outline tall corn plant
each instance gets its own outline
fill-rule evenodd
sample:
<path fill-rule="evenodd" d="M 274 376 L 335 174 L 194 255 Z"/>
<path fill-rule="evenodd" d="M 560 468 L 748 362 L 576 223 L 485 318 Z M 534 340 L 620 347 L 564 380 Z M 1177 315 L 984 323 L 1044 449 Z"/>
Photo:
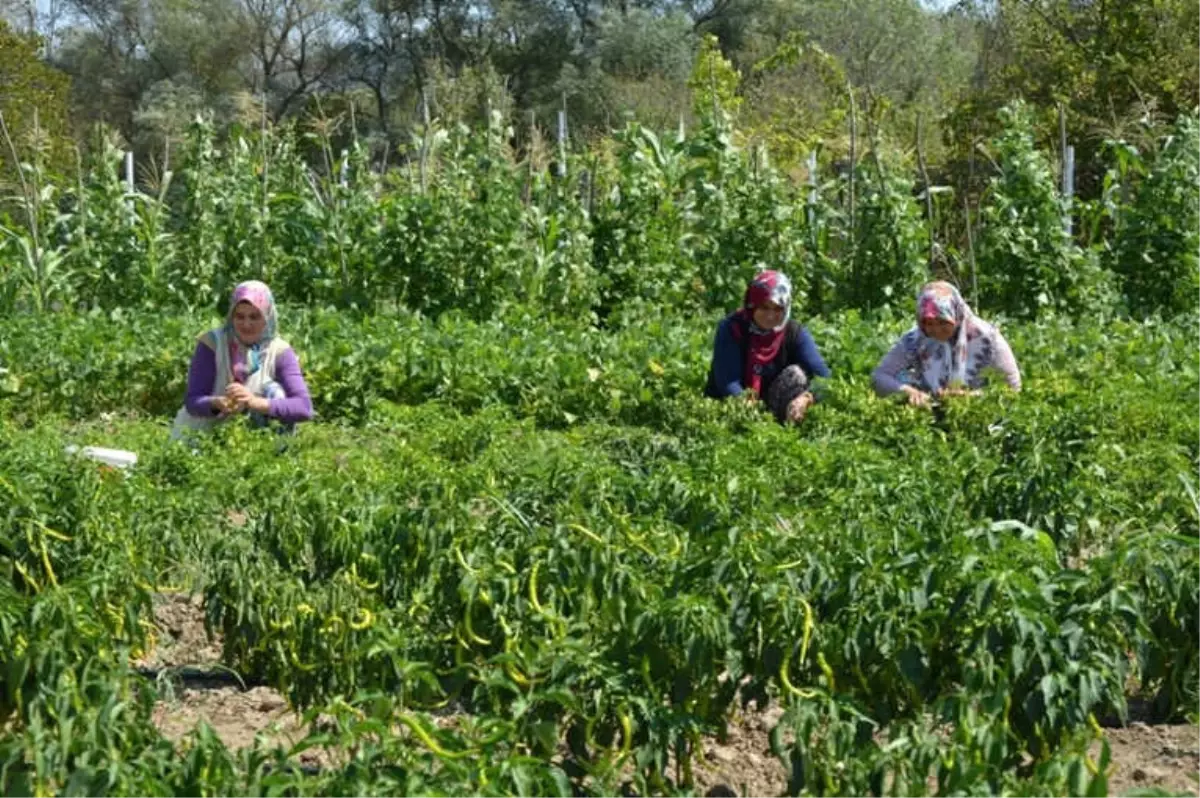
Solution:
<path fill-rule="evenodd" d="M 835 310 L 843 299 L 840 295 L 843 269 L 843 253 L 846 236 L 847 217 L 837 197 L 840 180 L 835 178 L 822 181 L 814 180 L 802 189 L 804 196 L 801 213 L 803 234 L 802 239 L 804 257 L 808 265 L 808 286 L 807 309 L 810 314 L 817 315 Z"/>
<path fill-rule="evenodd" d="M 804 301 L 809 281 L 809 260 L 804 257 L 803 228 L 797 223 L 802 214 L 791 189 L 770 165 L 765 149 L 744 150 L 733 143 L 731 126 L 719 119 L 702 127 L 687 143 L 688 168 L 684 174 L 685 253 L 693 266 L 694 277 L 703 288 L 705 304 L 710 308 L 734 308 L 740 304 L 746 284 L 756 272 L 766 268 L 782 270 L 791 278 L 797 301 Z"/>
<path fill-rule="evenodd" d="M 505 144 L 512 133 L 504 125 L 498 112 L 493 112 L 484 130 L 474 133 L 460 125 L 451 133 L 439 172 L 438 191 L 455 210 L 457 232 L 451 243 L 446 269 L 454 276 L 452 287 L 460 299 L 455 306 L 478 318 L 489 317 L 514 300 L 521 290 L 522 276 L 531 266 L 531 255 L 526 239 L 520 195 L 521 177 Z M 456 264 L 473 265 L 473 276 L 467 277 Z"/>
<path fill-rule="evenodd" d="M 179 295 L 190 300 L 186 304 L 200 307 L 216 305 L 228 281 L 224 248 L 225 204 L 221 196 L 224 188 L 221 170 L 223 165 L 221 153 L 217 146 L 213 126 L 209 120 L 197 119 L 189 128 L 182 150 L 185 166 L 182 175 L 186 191 L 180 215 L 181 233 L 187 257 L 187 268 L 177 275 L 175 287 Z"/>
<path fill-rule="evenodd" d="M 18 208 L 18 221 L 0 215 L 0 299 L 3 307 L 28 306 L 39 312 L 50 309 L 54 303 L 68 302 L 73 298 L 70 289 L 67 245 L 55 235 L 55 230 L 68 222 L 69 215 L 59 211 L 59 189 L 49 182 L 47 168 L 49 142 L 36 126 L 29 142 L 28 160 L 23 160 L 4 120 L 0 114 L 0 133 L 3 137 L 5 159 L 9 159 L 15 176 L 5 192 L 4 203 Z"/>
<path fill-rule="evenodd" d="M 544 309 L 547 313 L 586 317 L 599 300 L 599 281 L 592 262 L 593 241 L 587 204 L 591 196 L 592 177 L 589 171 L 587 180 L 562 180 L 531 170 L 530 201 L 524 211 L 525 237 L 531 247 L 531 257 L 524 270 L 519 298 L 530 305 Z"/>
<path fill-rule="evenodd" d="M 260 264 L 262 279 L 270 285 L 277 295 L 296 302 L 316 302 L 320 296 L 319 287 L 328 267 L 315 254 L 320 228 L 314 223 L 313 176 L 300 153 L 298 135 L 294 127 L 276 128 L 265 127 L 254 137 L 254 150 L 259 154 L 255 172 L 258 179 L 257 209 L 252 227 L 256 262 Z"/>
<path fill-rule="evenodd" d="M 270 279 L 275 269 L 274 254 L 269 230 L 271 213 L 269 202 L 264 202 L 265 185 L 263 148 L 270 145 L 270 134 L 234 130 L 224 143 L 223 156 L 214 175 L 216 196 L 210 200 L 222 221 L 218 231 L 221 261 L 213 287 L 222 297 L 238 282 L 248 279 Z"/>
<path fill-rule="evenodd" d="M 857 169 L 855 217 L 854 228 L 845 230 L 847 251 L 838 279 L 838 295 L 842 306 L 868 311 L 895 304 L 906 305 L 928 274 L 925 246 L 928 238 L 926 223 L 914 199 L 914 181 L 903 167 L 874 150 Z"/>
<path fill-rule="evenodd" d="M 691 274 L 680 244 L 686 230 L 683 214 L 675 189 L 686 166 L 682 144 L 664 144 L 654 132 L 638 125 L 631 124 L 615 136 L 615 161 L 598 181 L 599 190 L 593 217 L 594 264 L 600 278 L 599 315 L 603 318 L 611 317 L 624 307 L 630 311 L 636 306 L 671 306 L 695 303 L 702 287 L 680 277 Z"/>
<path fill-rule="evenodd" d="M 515 299 L 521 290 L 522 278 L 530 264 L 520 192 L 521 179 L 504 145 L 508 135 L 496 114 L 481 135 L 459 124 L 447 132 L 433 122 L 415 135 L 410 153 L 409 190 L 396 193 L 387 204 L 382 256 L 386 281 L 394 285 L 395 297 L 409 306 L 435 316 L 454 309 L 473 318 L 489 318 Z"/>
<path fill-rule="evenodd" d="M 168 280 L 170 291 L 191 306 L 212 306 L 219 303 L 237 282 L 256 278 L 272 283 L 276 277 L 287 274 L 295 259 L 307 256 L 297 234 L 310 226 L 298 210 L 306 190 L 303 165 L 298 170 L 294 142 L 288 133 L 278 134 L 270 129 L 251 131 L 235 128 L 221 141 L 207 120 L 197 120 L 191 127 L 182 151 L 184 198 L 177 217 L 180 238 L 189 258 L 180 261 Z"/>
<path fill-rule="evenodd" d="M 334 154 L 331 144 L 331 131 L 328 125 L 319 124 L 311 136 L 322 152 L 324 169 L 316 174 L 309 173 L 301 212 L 314 234 L 310 249 L 303 254 L 315 267 L 310 266 L 306 274 L 294 275 L 289 284 L 297 297 L 309 300 L 319 297 L 346 306 L 367 307 L 380 298 L 379 257 L 383 224 L 378 204 L 380 181 L 371 169 L 367 150 L 356 138 L 344 152 Z M 306 284 L 295 283 L 296 277 L 307 278 Z"/>
<path fill-rule="evenodd" d="M 98 127 L 93 133 L 93 145 L 81 165 L 74 203 L 74 217 L 63 229 L 64 239 L 70 242 L 70 261 L 73 285 L 77 296 L 88 305 L 106 307 L 132 306 L 167 301 L 167 278 L 175 256 L 174 237 L 169 228 L 170 214 L 165 200 L 171 181 L 171 172 L 164 173 L 155 187 L 156 195 L 129 191 L 120 173 L 123 151 L 117 144 L 111 131 Z"/>

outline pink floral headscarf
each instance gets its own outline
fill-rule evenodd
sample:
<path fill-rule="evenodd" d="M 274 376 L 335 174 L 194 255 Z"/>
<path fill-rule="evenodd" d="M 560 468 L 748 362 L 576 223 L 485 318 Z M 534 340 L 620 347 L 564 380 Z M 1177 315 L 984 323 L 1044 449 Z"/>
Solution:
<path fill-rule="evenodd" d="M 268 286 L 263 282 L 255 280 L 241 283 L 234 290 L 231 298 L 225 330 L 228 343 L 233 380 L 243 384 L 261 367 L 267 348 L 276 334 L 277 322 L 275 302 Z M 248 302 L 262 313 L 266 322 L 263 334 L 253 345 L 244 345 L 238 339 L 233 323 L 233 313 L 240 302 Z"/>
<path fill-rule="evenodd" d="M 919 334 L 918 352 L 925 384 L 934 390 L 941 390 L 953 383 L 966 384 L 969 355 L 969 340 L 979 334 L 977 318 L 960 294 L 957 288 L 948 282 L 936 281 L 927 284 L 920 290 L 917 300 L 917 330 Z M 942 342 L 924 333 L 922 323 L 931 320 L 942 320 L 952 322 L 955 326 L 955 330 L 949 341 Z"/>

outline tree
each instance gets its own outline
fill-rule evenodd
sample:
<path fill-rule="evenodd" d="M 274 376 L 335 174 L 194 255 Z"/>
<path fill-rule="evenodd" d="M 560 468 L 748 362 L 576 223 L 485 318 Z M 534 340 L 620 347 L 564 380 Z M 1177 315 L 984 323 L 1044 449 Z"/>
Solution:
<path fill-rule="evenodd" d="M 334 11 L 325 0 L 238 0 L 241 26 L 250 36 L 250 68 L 244 77 L 252 92 L 266 94 L 273 119 L 277 121 L 287 114 L 296 102 L 321 85 L 337 66 L 346 52 L 346 44 L 337 36 Z"/>
<path fill-rule="evenodd" d="M 67 75 L 43 63 L 37 55 L 42 41 L 37 37 L 17 33 L 6 23 L 0 20 L 0 87 L 0 110 L 11 146 L 18 150 L 17 157 L 22 160 L 29 158 L 31 148 L 37 148 L 50 172 L 65 172 L 69 166 L 70 134 L 68 113 L 69 79 Z M 14 168 L 13 153 L 4 137 L 0 137 L 0 163 L 8 169 Z"/>
<path fill-rule="evenodd" d="M 68 0 L 0 0 L 0 20 L 6 21 L 14 31 L 40 37 L 41 50 L 48 56 L 52 56 L 58 42 L 58 34 L 68 10 Z"/>
<path fill-rule="evenodd" d="M 693 113 L 698 118 L 716 121 L 726 114 L 735 118 L 743 99 L 738 95 L 740 75 L 729 60 L 721 54 L 717 38 L 711 34 L 705 36 L 700 45 L 688 84 L 693 100 Z"/>
<path fill-rule="evenodd" d="M 0 144 L 0 294 L 15 286 L 32 288 L 40 309 L 52 294 L 52 278 L 59 253 L 49 242 L 47 231 L 58 212 L 54 184 L 62 185 L 71 165 L 67 115 L 69 84 L 67 77 L 38 60 L 39 38 L 17 33 L 0 20 Z"/>
<path fill-rule="evenodd" d="M 81 22 L 64 32 L 63 45 L 55 55 L 55 63 L 72 77 L 74 116 L 82 128 L 101 121 L 117 127 L 127 142 L 139 142 L 137 114 L 147 112 L 147 94 L 154 88 L 159 96 L 196 95 L 202 105 L 228 115 L 233 107 L 235 93 L 245 87 L 236 68 L 246 57 L 246 42 L 240 33 L 232 0 L 209 0 L 203 4 L 182 0 L 71 0 Z"/>
<path fill-rule="evenodd" d="M 343 7 L 342 21 L 352 32 L 342 60 L 341 76 L 348 84 L 366 87 L 371 93 L 376 103 L 376 116 L 382 132 L 387 138 L 391 139 L 395 107 L 407 89 L 419 95 L 427 83 L 424 67 L 425 48 L 422 19 L 421 0 L 353 0 Z"/>
<path fill-rule="evenodd" d="M 925 121 L 926 141 L 938 139 L 927 131 L 968 91 L 978 52 L 974 26 L 957 14 L 931 11 L 916 0 L 865 0 L 853 3 L 824 0 L 795 3 L 788 0 L 771 0 L 759 15 L 743 49 L 732 54 L 747 74 L 748 120 L 753 126 L 771 131 L 771 138 L 788 143 L 785 157 L 792 158 L 797 145 L 820 140 L 843 156 L 849 149 L 849 92 L 854 94 L 859 134 L 865 137 L 872 130 L 884 129 L 907 147 L 914 141 L 918 117 Z"/>
<path fill-rule="evenodd" d="M 1194 0 L 1147 0 L 1143 2 L 1106 2 L 1102 0 L 1000 0 L 964 9 L 976 19 L 988 58 L 980 62 L 974 90 L 957 108 L 950 122 L 963 138 L 969 129 L 981 137 L 995 133 L 996 110 L 1017 96 L 1032 105 L 1039 140 L 1058 145 L 1058 106 L 1064 106 L 1069 136 L 1076 148 L 1079 170 L 1075 186 L 1082 197 L 1094 197 L 1100 189 L 1103 172 L 1096 154 L 1106 138 L 1121 138 L 1122 129 L 1145 120 L 1167 123 L 1195 108 L 1200 90 L 1200 8 Z"/>

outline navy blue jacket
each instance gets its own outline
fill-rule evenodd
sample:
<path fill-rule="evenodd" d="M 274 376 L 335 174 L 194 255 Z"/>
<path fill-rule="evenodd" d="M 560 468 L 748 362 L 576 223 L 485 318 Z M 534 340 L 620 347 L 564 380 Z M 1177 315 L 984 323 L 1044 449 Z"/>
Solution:
<path fill-rule="evenodd" d="M 721 321 L 717 328 L 714 341 L 712 363 L 706 393 L 709 397 L 720 398 L 740 395 L 744 389 L 743 383 L 748 332 L 747 330 L 740 341 L 735 337 L 733 327 L 738 321 L 733 313 Z M 819 352 L 811 335 L 806 328 L 796 322 L 789 322 L 788 331 L 790 338 L 780 350 L 780 355 L 771 363 L 766 365 L 762 373 L 762 390 L 764 394 L 771 381 L 787 366 L 798 364 L 810 379 L 817 377 L 828 378 L 831 372 Z"/>

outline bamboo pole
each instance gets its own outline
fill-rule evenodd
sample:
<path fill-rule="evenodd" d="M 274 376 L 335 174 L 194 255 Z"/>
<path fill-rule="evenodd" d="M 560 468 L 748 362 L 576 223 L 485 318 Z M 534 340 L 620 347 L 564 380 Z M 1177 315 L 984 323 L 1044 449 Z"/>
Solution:
<path fill-rule="evenodd" d="M 923 116 L 918 113 L 916 133 L 916 147 L 918 163 L 924 186 L 925 200 L 928 230 L 929 260 L 929 268 L 932 274 L 936 256 L 936 246 L 932 197 L 932 188 L 930 182 L 923 152 L 922 131 Z"/>
<path fill-rule="evenodd" d="M 854 240 L 856 225 L 856 169 L 857 153 L 856 149 L 857 131 L 857 119 L 856 104 L 852 84 L 847 79 L 847 92 L 849 100 L 850 124 L 849 156 L 848 205 L 849 232 L 851 240 Z"/>

